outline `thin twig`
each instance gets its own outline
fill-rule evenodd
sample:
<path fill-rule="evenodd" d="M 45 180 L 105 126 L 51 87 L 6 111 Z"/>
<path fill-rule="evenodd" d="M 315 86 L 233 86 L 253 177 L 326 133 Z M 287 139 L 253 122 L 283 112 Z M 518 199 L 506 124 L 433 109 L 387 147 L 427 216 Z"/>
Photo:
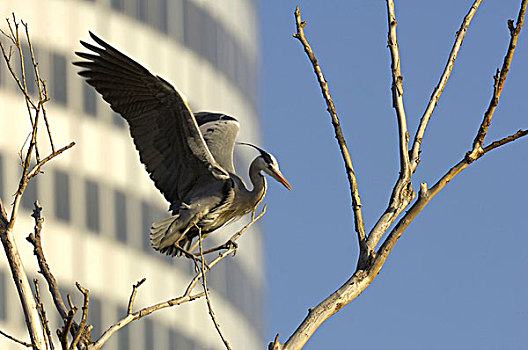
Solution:
<path fill-rule="evenodd" d="M 203 292 L 192 295 L 185 295 L 181 297 L 174 298 L 151 306 L 150 307 L 146 307 L 131 314 L 128 314 L 122 319 L 113 325 L 108 328 L 101 336 L 97 341 L 90 346 L 90 350 L 97 350 L 101 348 L 110 338 L 114 334 L 120 329 L 125 326 L 132 322 L 148 315 L 158 310 L 179 305 L 188 302 L 193 301 L 204 296 Z"/>
<path fill-rule="evenodd" d="M 54 348 L 53 341 L 51 334 L 51 332 L 49 326 L 49 322 L 47 318 L 43 303 L 42 303 L 40 294 L 40 290 L 38 281 L 35 277 L 33 280 L 35 288 L 35 293 L 37 304 L 37 306 L 41 320 L 42 326 L 44 327 L 45 335 L 46 336 L 44 339 L 46 343 L 46 348 L 50 347 L 51 350 L 55 349 Z"/>
<path fill-rule="evenodd" d="M 527 135 L 528 134 L 528 130 L 524 130 L 520 129 L 516 133 L 493 142 L 488 145 L 488 146 L 484 147 L 483 152 L 486 153 L 496 148 L 508 143 L 516 140 L 517 139 Z"/>
<path fill-rule="evenodd" d="M 38 63 L 35 56 L 33 46 L 30 38 L 29 31 L 27 23 L 21 21 L 25 28 L 25 31 L 31 56 L 31 59 L 35 76 L 35 83 L 36 83 L 39 95 L 39 107 L 42 111 L 47 132 L 52 152 L 53 153 L 55 152 L 55 148 L 50 127 L 47 116 L 47 113 L 44 104 L 49 100 L 46 83 L 41 79 L 40 74 L 38 67 Z"/>
<path fill-rule="evenodd" d="M 218 333 L 220 337 L 226 348 L 226 349 L 231 350 L 230 344 L 229 343 L 221 330 L 212 307 L 212 304 L 210 300 L 207 286 L 207 282 L 205 264 L 206 266 L 203 252 L 201 228 L 197 227 L 198 228 L 199 242 L 199 246 L 201 262 L 201 268 L 202 284 L 205 296 L 209 314 Z"/>
<path fill-rule="evenodd" d="M 493 94 L 488 107 L 484 115 L 484 117 L 473 143 L 473 150 L 474 152 L 481 148 L 491 122 L 492 117 L 499 102 L 499 100 L 504 84 L 507 77 L 517 42 L 520 32 L 524 22 L 524 17 L 526 10 L 528 0 L 523 0 L 518 14 L 516 26 L 513 25 L 513 21 L 508 21 L 508 26 L 510 34 L 510 41 L 508 49 L 503 61 L 501 69 L 497 69 L 497 73 L 494 77 L 494 85 Z"/>
<path fill-rule="evenodd" d="M 46 260 L 42 247 L 41 236 L 42 224 L 44 220 L 41 216 L 42 208 L 38 200 L 34 204 L 33 217 L 35 221 L 34 234 L 31 234 L 25 239 L 33 245 L 33 252 L 37 259 L 39 267 L 39 272 L 42 274 L 46 281 L 55 306 L 62 319 L 66 319 L 68 315 L 68 310 L 61 296 L 57 282 Z M 73 304 L 71 304 L 69 309 L 73 309 Z"/>
<path fill-rule="evenodd" d="M 44 165 L 49 161 L 62 153 L 67 150 L 71 148 L 75 145 L 75 142 L 71 142 L 71 143 L 52 153 L 45 158 L 40 161 L 28 174 L 28 176 L 27 174 L 28 180 L 37 175 L 42 167 Z"/>
<path fill-rule="evenodd" d="M 415 171 L 420 161 L 420 148 L 428 123 L 451 74 L 454 64 L 471 21 L 482 1 L 483 0 L 475 0 L 468 13 L 464 18 L 459 30 L 456 33 L 455 40 L 442 75 L 437 85 L 434 90 L 429 102 L 420 121 L 420 123 L 415 135 L 411 152 L 411 162 L 412 172 Z"/>
<path fill-rule="evenodd" d="M 132 292 L 129 299 L 127 310 L 127 315 L 129 315 L 133 313 L 133 308 L 135 299 L 138 289 L 146 280 L 146 278 L 143 278 L 134 285 L 133 286 Z"/>
<path fill-rule="evenodd" d="M 1 330 L 0 331 L 0 335 L 2 335 L 7 338 L 13 341 L 26 347 L 33 348 L 38 348 L 32 344 L 25 342 L 14 337 L 8 334 Z"/>
<path fill-rule="evenodd" d="M 297 32 L 293 34 L 293 37 L 299 40 L 312 65 L 320 87 L 323 96 L 326 102 L 327 110 L 330 115 L 335 134 L 344 163 L 350 189 L 355 222 L 355 228 L 358 237 L 360 252 L 360 259 L 364 259 L 366 255 L 366 241 L 364 225 L 361 208 L 361 202 L 359 194 L 358 185 L 355 175 L 349 151 L 341 128 L 339 119 L 329 91 L 328 84 L 323 74 L 319 64 L 308 41 L 305 36 L 303 27 L 307 24 L 301 18 L 299 7 L 297 7 L 294 13 L 296 24 Z"/>
<path fill-rule="evenodd" d="M 83 304 L 82 309 L 81 321 L 77 330 L 70 345 L 69 350 L 74 350 L 77 345 L 82 337 L 82 338 L 86 339 L 86 343 L 91 343 L 90 339 L 90 335 L 87 331 L 86 322 L 87 322 L 87 318 L 89 303 L 89 290 L 83 288 L 77 281 L 75 284 L 79 291 L 83 294 L 84 300 Z"/>

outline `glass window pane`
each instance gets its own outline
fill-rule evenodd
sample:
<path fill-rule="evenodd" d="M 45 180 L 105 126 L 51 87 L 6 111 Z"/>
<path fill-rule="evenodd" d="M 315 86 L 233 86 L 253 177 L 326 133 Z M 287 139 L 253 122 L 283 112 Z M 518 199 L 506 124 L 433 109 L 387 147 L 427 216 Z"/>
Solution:
<path fill-rule="evenodd" d="M 7 320 L 8 313 L 7 312 L 7 295 L 6 291 L 7 287 L 6 274 L 4 270 L 0 270 L 0 320 Z"/>
<path fill-rule="evenodd" d="M 216 65 L 217 57 L 216 58 L 217 47 L 216 49 L 217 41 L 217 23 L 208 13 L 204 11 L 203 13 L 204 17 L 203 24 L 204 25 L 203 38 L 202 37 L 205 58 L 214 66 Z"/>
<path fill-rule="evenodd" d="M 120 12 L 123 12 L 124 8 L 124 0 L 111 0 L 111 5 L 112 9 L 116 10 Z"/>
<path fill-rule="evenodd" d="M 117 190 L 114 193 L 114 209 L 115 227 L 115 231 L 116 237 L 120 242 L 127 243 L 127 226 L 126 203 L 126 196 L 124 192 Z"/>
<path fill-rule="evenodd" d="M 150 228 L 153 221 L 153 208 L 148 202 L 144 201 L 141 204 L 142 226 L 141 233 L 143 237 L 143 249 L 148 252 L 150 252 L 152 248 L 151 247 L 149 238 Z"/>
<path fill-rule="evenodd" d="M 22 44 L 22 50 L 24 58 L 24 71 L 26 79 L 26 83 L 29 94 L 35 94 L 37 89 L 36 88 L 35 76 L 34 69 L 31 56 L 31 52 L 28 44 Z"/>
<path fill-rule="evenodd" d="M 55 192 L 54 196 L 55 206 L 55 216 L 59 219 L 66 221 L 70 220 L 70 183 L 69 175 L 62 171 L 57 170 L 54 174 L 54 186 Z"/>
<path fill-rule="evenodd" d="M 96 116 L 97 112 L 97 99 L 96 92 L 94 88 L 85 83 L 83 83 L 83 112 L 91 116 Z"/>
<path fill-rule="evenodd" d="M 64 55 L 60 55 L 56 53 L 52 53 L 52 84 L 51 88 L 52 96 L 51 96 L 54 101 L 59 103 L 66 104 L 67 102 L 67 94 L 66 63 L 66 59 Z"/>
<path fill-rule="evenodd" d="M 122 128 L 124 128 L 126 124 L 125 123 L 125 119 L 120 115 L 112 111 L 112 123 L 116 126 Z"/>
<path fill-rule="evenodd" d="M 167 3 L 167 9 L 166 13 L 170 15 L 170 22 L 167 23 L 170 37 L 180 43 L 184 42 L 185 15 L 185 4 L 187 0 L 161 0 Z"/>
<path fill-rule="evenodd" d="M 85 183 L 85 195 L 86 201 L 85 205 L 86 211 L 86 227 L 90 230 L 96 232 L 100 231 L 99 198 L 99 187 L 97 183 L 93 181 L 87 180 Z"/>
<path fill-rule="evenodd" d="M 91 295 L 90 296 L 88 312 L 88 318 L 87 322 L 94 327 L 91 332 L 92 339 L 98 339 L 102 332 L 102 303 L 100 299 Z"/>
<path fill-rule="evenodd" d="M 4 203 L 6 200 L 6 198 L 4 190 L 4 176 L 5 178 L 4 172 L 3 157 L 0 153 L 0 200 L 1 198 Z"/>
<path fill-rule="evenodd" d="M 139 20 L 145 23 L 149 22 L 148 21 L 148 9 L 147 0 L 138 0 L 137 17 Z"/>
<path fill-rule="evenodd" d="M 129 350 L 130 348 L 130 337 L 129 326 L 122 327 L 117 333 L 118 345 L 117 349 L 120 350 Z M 120 307 L 119 309 L 118 307 L 118 314 L 117 316 L 119 319 L 125 316 L 127 312 L 126 311 L 125 309 Z M 172 349 L 177 349 L 175 348 L 169 348 Z"/>
<path fill-rule="evenodd" d="M 159 30 L 166 34 L 168 34 L 168 3 L 167 5 L 168 0 L 160 0 L 159 8 L 159 12 L 158 27 Z"/>
<path fill-rule="evenodd" d="M 34 208 L 34 203 L 37 199 L 38 195 L 38 176 L 33 178 L 29 181 L 21 200 L 23 208 L 31 212 Z"/>
<path fill-rule="evenodd" d="M 144 349 L 154 349 L 154 329 L 152 320 L 150 318 L 146 318 L 144 321 Z"/>
<path fill-rule="evenodd" d="M 203 55 L 203 51 L 201 47 L 202 41 L 202 10 L 196 5 L 191 1 L 184 1 L 185 7 L 185 13 L 184 17 L 185 21 L 185 27 L 184 31 L 185 35 L 185 44 L 199 55 Z"/>

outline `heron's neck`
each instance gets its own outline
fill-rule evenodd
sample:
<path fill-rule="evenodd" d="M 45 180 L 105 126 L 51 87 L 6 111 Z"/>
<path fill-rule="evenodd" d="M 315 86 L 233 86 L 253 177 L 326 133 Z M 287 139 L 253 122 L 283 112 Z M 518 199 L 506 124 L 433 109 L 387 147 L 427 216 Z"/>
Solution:
<path fill-rule="evenodd" d="M 253 186 L 253 190 L 249 191 L 253 208 L 255 206 L 260 202 L 264 196 L 266 191 L 267 186 L 265 177 L 260 173 L 261 169 L 257 164 L 256 158 L 251 164 L 249 170 L 249 177 L 251 182 Z"/>

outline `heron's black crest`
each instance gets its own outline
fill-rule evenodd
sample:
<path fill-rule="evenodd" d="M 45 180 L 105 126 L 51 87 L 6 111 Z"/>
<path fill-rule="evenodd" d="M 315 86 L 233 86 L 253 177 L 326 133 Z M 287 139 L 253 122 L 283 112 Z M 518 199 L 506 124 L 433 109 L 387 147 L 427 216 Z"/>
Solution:
<path fill-rule="evenodd" d="M 269 153 L 255 145 L 249 143 L 241 142 L 237 142 L 237 144 L 250 146 L 258 150 L 266 162 L 267 163 L 271 163 L 273 162 L 271 157 Z"/>
<path fill-rule="evenodd" d="M 206 123 L 221 120 L 237 121 L 236 119 L 232 117 L 225 114 L 219 113 L 203 112 L 199 112 L 194 114 L 194 115 L 199 126 L 200 126 Z"/>

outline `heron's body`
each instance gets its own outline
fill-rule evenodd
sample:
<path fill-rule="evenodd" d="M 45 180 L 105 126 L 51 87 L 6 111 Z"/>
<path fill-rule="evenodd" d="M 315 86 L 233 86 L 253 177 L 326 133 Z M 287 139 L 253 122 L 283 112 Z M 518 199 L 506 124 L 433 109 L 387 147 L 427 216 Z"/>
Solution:
<path fill-rule="evenodd" d="M 101 47 L 81 42 L 85 47 L 97 54 L 76 53 L 86 61 L 73 63 L 84 68 L 79 74 L 87 78 L 87 82 L 95 88 L 117 113 L 127 120 L 130 131 L 141 160 L 154 183 L 169 202 L 172 216 L 153 223 L 149 237 L 153 248 L 169 255 L 180 255 L 182 250 L 187 250 L 199 231 L 205 236 L 234 219 L 250 212 L 259 204 L 266 192 L 266 180 L 260 172 L 264 171 L 288 188 L 292 189 L 280 172 L 276 160 L 268 153 L 256 147 L 261 153 L 250 165 L 249 174 L 254 189 L 248 190 L 243 181 L 235 172 L 233 165 L 233 151 L 240 124 L 234 118 L 220 113 L 205 112 L 193 114 L 185 101 L 171 85 L 161 78 L 153 75 L 145 68 L 91 33 L 92 37 Z"/>

